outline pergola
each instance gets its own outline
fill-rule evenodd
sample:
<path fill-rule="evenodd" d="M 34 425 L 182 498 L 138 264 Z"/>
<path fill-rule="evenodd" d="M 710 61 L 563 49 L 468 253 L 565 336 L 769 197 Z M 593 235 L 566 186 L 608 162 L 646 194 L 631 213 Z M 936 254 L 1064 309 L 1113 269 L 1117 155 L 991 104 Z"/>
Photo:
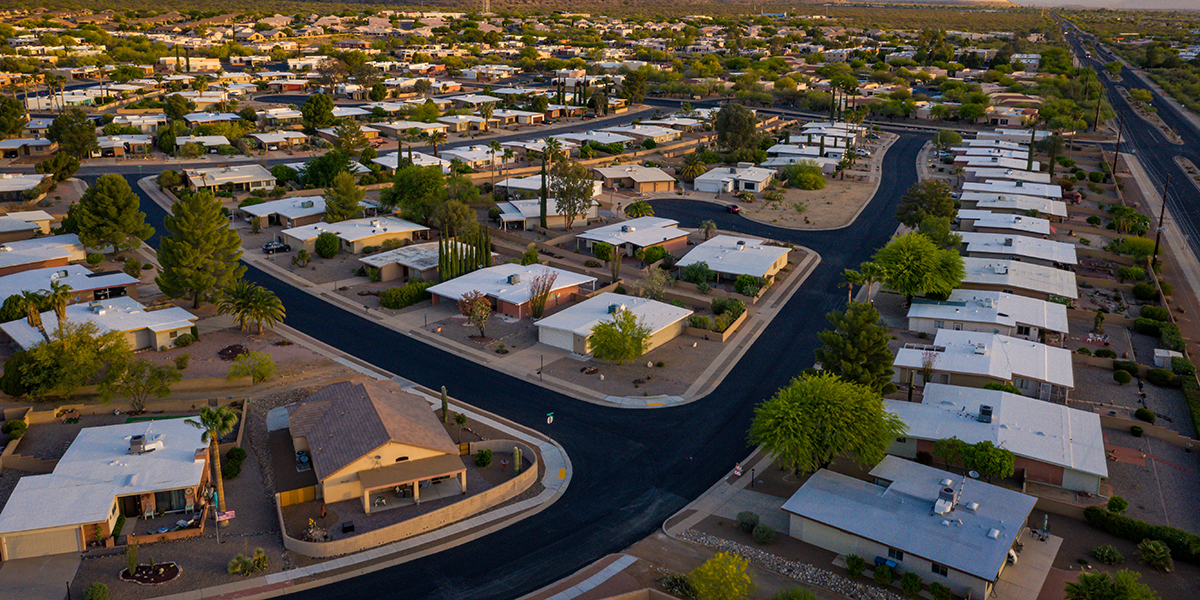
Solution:
<path fill-rule="evenodd" d="M 359 471 L 359 478 L 362 485 L 362 499 L 364 512 L 371 514 L 373 506 L 370 496 L 374 492 L 394 490 L 398 498 L 405 498 L 410 492 L 414 504 L 420 504 L 421 482 L 457 476 L 461 487 L 461 494 L 466 494 L 466 469 L 460 456 L 444 454 L 418 460 L 401 462 L 374 469 Z M 379 502 L 386 506 L 386 496 Z M 439 498 L 445 494 L 438 494 Z"/>

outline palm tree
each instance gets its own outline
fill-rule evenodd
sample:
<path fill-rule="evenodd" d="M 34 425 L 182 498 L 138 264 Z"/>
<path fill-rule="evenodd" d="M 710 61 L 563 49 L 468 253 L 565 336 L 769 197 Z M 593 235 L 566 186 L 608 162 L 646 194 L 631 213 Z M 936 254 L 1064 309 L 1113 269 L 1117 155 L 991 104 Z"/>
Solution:
<path fill-rule="evenodd" d="M 228 405 L 214 409 L 207 407 L 202 408 L 197 419 L 186 419 L 186 423 L 202 431 L 201 441 L 208 444 L 217 488 L 218 510 L 224 511 L 228 510 L 225 500 L 219 450 L 219 441 L 221 437 L 232 431 L 239 419 L 239 413 Z"/>
<path fill-rule="evenodd" d="M 639 200 L 629 205 L 626 209 L 626 214 L 630 217 L 634 218 L 654 216 L 654 209 L 649 203 L 643 200 Z"/>
<path fill-rule="evenodd" d="M 679 172 L 680 176 L 686 181 L 691 182 L 707 171 L 707 165 L 703 162 L 702 157 L 698 152 L 692 152 L 686 156 Z"/>
<path fill-rule="evenodd" d="M 495 183 L 496 166 L 495 161 L 497 153 L 502 151 L 503 147 L 498 140 L 491 140 L 487 146 L 492 157 L 492 186 L 494 189 Z"/>
<path fill-rule="evenodd" d="M 66 320 L 65 310 L 73 296 L 72 289 L 69 285 L 56 281 L 52 281 L 50 291 L 46 298 L 52 307 L 56 315 L 60 328 Z"/>
<path fill-rule="evenodd" d="M 712 238 L 712 236 L 716 234 L 717 228 L 717 224 L 713 220 L 709 219 L 710 220 L 705 220 L 700 223 L 700 227 L 703 233 L 705 241 L 707 241 Z"/>
<path fill-rule="evenodd" d="M 886 274 L 882 268 L 875 262 L 868 261 L 860 264 L 858 272 L 862 275 L 862 285 L 867 286 L 869 302 L 874 302 L 870 295 L 870 290 L 874 283 L 882 281 Z"/>
<path fill-rule="evenodd" d="M 46 337 L 41 316 L 41 303 L 44 299 L 43 294 L 35 291 L 25 291 L 20 295 L 23 299 L 23 304 L 26 314 L 26 318 L 29 326 L 41 332 L 44 337 Z"/>
<path fill-rule="evenodd" d="M 264 331 L 264 324 L 268 327 L 272 327 L 282 321 L 285 316 L 285 309 L 281 301 L 274 292 L 257 285 L 249 306 L 249 319 L 256 324 L 258 334 L 262 335 Z"/>
<path fill-rule="evenodd" d="M 544 147 L 541 153 L 541 178 L 540 201 L 540 226 L 544 228 L 547 227 L 547 215 L 548 191 L 547 172 L 548 164 L 552 164 L 557 158 L 562 151 L 563 147 L 561 140 L 550 137 L 544 138 Z"/>
<path fill-rule="evenodd" d="M 493 116 L 495 107 L 493 103 L 484 103 L 479 105 L 478 110 L 479 116 L 484 120 L 481 124 L 481 130 L 486 131 L 488 130 L 489 122 Z"/>
<path fill-rule="evenodd" d="M 437 148 L 439 144 L 445 142 L 448 137 L 445 131 L 432 131 L 425 136 L 432 148 L 434 156 L 438 158 L 438 152 Z"/>
<path fill-rule="evenodd" d="M 505 147 L 503 153 L 503 160 L 501 166 L 501 175 L 503 178 L 505 165 L 511 162 L 515 156 L 515 151 L 510 147 Z"/>
<path fill-rule="evenodd" d="M 850 269 L 844 269 L 842 274 L 843 282 L 838 284 L 841 287 L 846 287 L 848 291 L 848 302 L 853 302 L 853 289 L 856 284 L 860 286 L 864 284 L 864 276 L 860 272 Z"/>
<path fill-rule="evenodd" d="M 264 326 L 273 326 L 284 318 L 285 310 L 279 298 L 272 292 L 258 285 L 240 279 L 225 290 L 218 302 L 218 314 L 233 314 L 237 319 L 241 330 L 246 330 L 249 322 L 256 322 L 258 334 L 263 334 Z"/>

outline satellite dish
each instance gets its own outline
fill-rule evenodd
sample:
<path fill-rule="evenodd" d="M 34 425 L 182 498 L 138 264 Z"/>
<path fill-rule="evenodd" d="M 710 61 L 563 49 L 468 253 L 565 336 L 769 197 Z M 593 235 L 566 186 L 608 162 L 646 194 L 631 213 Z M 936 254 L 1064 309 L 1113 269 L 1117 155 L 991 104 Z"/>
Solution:
<path fill-rule="evenodd" d="M 974 479 L 978 479 L 980 475 L 977 471 L 972 470 L 968 472 L 969 476 Z"/>

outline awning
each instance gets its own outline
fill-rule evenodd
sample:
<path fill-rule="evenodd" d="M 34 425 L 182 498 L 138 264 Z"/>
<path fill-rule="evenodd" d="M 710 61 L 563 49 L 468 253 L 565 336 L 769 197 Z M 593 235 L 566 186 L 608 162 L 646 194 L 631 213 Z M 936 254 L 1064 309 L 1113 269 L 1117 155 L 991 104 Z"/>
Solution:
<path fill-rule="evenodd" d="M 402 462 L 374 469 L 359 471 L 359 478 L 364 490 L 378 489 L 431 478 L 453 475 L 465 471 L 465 467 L 460 456 L 445 454 L 419 460 Z"/>

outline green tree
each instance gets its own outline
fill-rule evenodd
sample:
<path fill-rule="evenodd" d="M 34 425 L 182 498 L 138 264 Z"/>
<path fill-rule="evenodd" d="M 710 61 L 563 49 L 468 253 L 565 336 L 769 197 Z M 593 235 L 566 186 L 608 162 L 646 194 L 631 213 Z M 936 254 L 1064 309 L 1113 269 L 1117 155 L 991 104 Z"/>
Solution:
<path fill-rule="evenodd" d="M 444 236 L 453 236 L 457 235 L 470 225 L 476 222 L 476 213 L 464 203 L 458 200 L 446 200 L 435 207 L 432 215 L 429 220 L 430 224 L 441 231 Z"/>
<path fill-rule="evenodd" d="M 269 354 L 259 351 L 250 351 L 239 354 L 227 374 L 227 378 L 231 380 L 241 377 L 250 377 L 254 385 L 268 380 L 276 375 L 276 364 Z"/>
<path fill-rule="evenodd" d="M 171 366 L 157 364 L 145 359 L 140 359 L 129 362 L 111 365 L 109 370 L 115 370 L 115 374 L 107 378 L 105 384 L 100 387 L 101 396 L 107 401 L 115 394 L 129 399 L 135 411 L 145 410 L 147 400 L 152 396 L 159 398 L 165 398 L 169 395 L 172 385 L 181 379 L 180 371 Z"/>
<path fill-rule="evenodd" d="M 1140 581 L 1141 574 L 1126 569 L 1111 574 L 1100 572 L 1081 572 L 1075 581 L 1067 582 L 1064 592 L 1064 600 L 1158 600 L 1159 596 L 1153 589 Z"/>
<path fill-rule="evenodd" d="M 163 110 L 166 117 L 171 121 L 180 121 L 188 114 L 192 113 L 196 108 L 195 103 L 187 98 L 178 94 L 173 94 L 168 96 L 163 102 Z"/>
<path fill-rule="evenodd" d="M 698 152 L 691 152 L 685 156 L 681 167 L 679 167 L 678 174 L 684 181 L 691 182 L 708 171 L 708 166 L 704 163 L 703 156 Z"/>
<path fill-rule="evenodd" d="M 968 451 L 969 447 L 966 443 L 956 437 L 952 437 L 939 440 L 935 442 L 932 450 L 932 454 L 935 458 L 940 459 L 948 469 L 950 466 L 963 464 L 965 456 Z"/>
<path fill-rule="evenodd" d="M 284 306 L 275 293 L 261 286 L 240 279 L 224 289 L 217 304 L 219 314 L 230 314 L 238 319 L 240 329 L 246 331 L 248 323 L 256 323 L 259 336 L 263 333 L 264 325 L 269 327 L 281 322 L 285 315 Z"/>
<path fill-rule="evenodd" d="M 752 575 L 748 572 L 749 560 L 726 552 L 720 552 L 692 571 L 687 578 L 695 589 L 698 600 L 744 600 L 754 590 Z"/>
<path fill-rule="evenodd" d="M 936 134 L 934 140 L 938 148 L 945 148 L 952 147 L 961 143 L 962 139 L 961 135 L 954 131 L 946 129 L 942 129 Z"/>
<path fill-rule="evenodd" d="M 926 215 L 918 225 L 917 231 L 925 235 L 938 246 L 945 249 L 957 249 L 962 243 L 962 236 L 951 229 L 952 218 L 948 217 L 932 215 Z"/>
<path fill-rule="evenodd" d="M 717 142 L 719 147 L 729 150 L 752 150 L 758 148 L 759 141 L 756 126 L 758 122 L 757 116 L 748 108 L 740 104 L 731 102 L 724 105 L 716 114 L 714 118 L 714 128 L 717 134 Z"/>
<path fill-rule="evenodd" d="M 895 216 L 896 220 L 909 227 L 915 229 L 925 217 L 930 215 L 951 218 L 956 217 L 957 211 L 950 187 L 944 181 L 935 179 L 926 179 L 918 182 L 911 187 L 902 198 Z"/>
<path fill-rule="evenodd" d="M 231 229 L 229 219 L 221 212 L 221 204 L 209 191 L 202 191 L 184 197 L 172 205 L 172 214 L 165 218 L 164 223 L 169 235 L 162 237 L 158 256 L 162 270 L 155 280 L 162 292 L 172 298 L 191 298 L 194 308 L 199 308 L 201 302 L 212 299 L 219 291 L 239 279 L 247 268 L 239 262 L 242 255 L 241 240 L 237 233 Z"/>
<path fill-rule="evenodd" d="M 1166 572 L 1171 572 L 1174 565 L 1170 549 L 1163 541 L 1157 540 L 1145 539 L 1138 544 L 1138 558 L 1139 562 L 1146 564 L 1158 570 Z"/>
<path fill-rule="evenodd" d="M 23 359 L 12 365 L 5 363 L 6 376 L 9 368 L 18 368 L 20 388 L 28 395 L 40 399 L 49 397 L 68 398 L 79 388 L 90 383 L 107 384 L 108 379 L 116 375 L 113 369 L 106 369 L 108 365 L 125 363 L 133 354 L 122 332 L 114 331 L 102 332 L 94 322 L 75 322 L 61 322 L 48 340 L 30 349 Z"/>
<path fill-rule="evenodd" d="M 625 208 L 626 215 L 632 218 L 654 216 L 654 210 L 652 205 L 648 202 L 644 200 L 639 200 L 632 203 Z"/>
<path fill-rule="evenodd" d="M 910 233 L 894 239 L 876 253 L 873 260 L 883 272 L 883 282 L 892 289 L 906 296 L 906 302 L 910 303 L 915 294 L 948 294 L 959 285 L 965 273 L 961 256 L 953 250 L 940 249 L 925 235 L 918 233 Z"/>
<path fill-rule="evenodd" d="M 338 174 L 351 171 L 351 162 L 350 155 L 345 151 L 339 148 L 335 148 L 318 157 L 307 162 L 303 167 L 302 179 L 305 184 L 314 187 L 330 187 Z M 272 174 L 279 178 L 273 170 Z"/>
<path fill-rule="evenodd" d="M 361 202 L 365 195 L 365 191 L 356 184 L 353 174 L 345 171 L 336 175 L 333 179 L 333 185 L 325 190 L 325 221 L 332 223 L 354 218 L 360 214 L 362 210 Z"/>
<path fill-rule="evenodd" d="M 592 329 L 589 341 L 589 348 L 595 358 L 621 364 L 627 360 L 634 360 L 641 357 L 647 349 L 652 330 L 630 310 L 622 310 L 612 315 L 611 320 L 598 322 Z"/>
<path fill-rule="evenodd" d="M 852 456 L 863 468 L 875 465 L 882 459 L 893 440 L 904 435 L 906 428 L 899 418 L 885 410 L 879 394 L 867 386 L 845 381 L 831 373 L 818 373 L 793 379 L 791 383 L 756 408 L 749 434 L 750 441 L 756 445 L 762 445 L 769 454 L 799 472 L 810 472 L 826 466 L 839 456 Z"/>
<path fill-rule="evenodd" d="M 0 137 L 8 138 L 17 136 L 29 121 L 27 112 L 23 104 L 15 98 L 4 96 L 0 96 Z"/>
<path fill-rule="evenodd" d="M 371 87 L 368 97 L 374 102 L 380 102 L 386 99 L 388 92 L 387 87 L 380 83 L 377 83 Z"/>
<path fill-rule="evenodd" d="M 445 178 L 439 166 L 422 167 L 411 165 L 396 169 L 392 187 L 382 190 L 380 197 L 380 203 L 382 207 L 389 210 L 398 208 L 405 217 L 425 223 L 428 223 L 435 207 L 441 202 L 445 195 Z"/>
<path fill-rule="evenodd" d="M 167 189 L 173 189 L 182 184 L 182 178 L 178 172 L 172 169 L 167 169 L 160 173 L 156 179 L 156 183 L 162 188 Z"/>
<path fill-rule="evenodd" d="M 894 372 L 891 366 L 893 355 L 888 346 L 890 338 L 887 328 L 882 324 L 880 315 L 873 304 L 862 302 L 850 302 L 844 312 L 829 312 L 826 317 L 832 327 L 817 334 L 822 346 L 815 350 L 815 356 L 823 371 L 836 375 L 845 381 L 861 384 L 881 395 L 886 395 L 895 391 L 896 387 L 891 381 Z"/>
<path fill-rule="evenodd" d="M 301 121 L 304 127 L 311 130 L 332 126 L 335 120 L 332 112 L 334 107 L 332 99 L 324 94 L 318 93 L 309 96 L 301 107 Z"/>
<path fill-rule="evenodd" d="M 967 469 L 976 471 L 986 476 L 990 483 L 993 476 L 1004 478 L 1011 476 L 1014 472 L 1014 456 L 1012 452 L 1006 449 L 997 447 L 990 441 L 983 441 L 967 447 L 963 460 Z"/>
<path fill-rule="evenodd" d="M 368 146 L 369 142 L 366 136 L 358 122 L 352 119 L 343 119 L 334 128 L 334 143 L 336 147 L 345 151 L 349 154 L 353 154 Z"/>
<path fill-rule="evenodd" d="M 81 159 L 88 157 L 98 146 L 95 124 L 83 110 L 78 108 L 73 108 L 57 116 L 46 131 L 47 139 L 57 142 L 61 151 Z"/>
<path fill-rule="evenodd" d="M 145 222 L 145 213 L 141 212 L 139 199 L 123 176 L 112 174 L 100 175 L 94 185 L 85 192 L 71 214 L 78 228 L 79 240 L 89 247 L 100 249 L 111 246 L 118 252 L 135 248 L 154 234 L 154 229 Z"/>
<path fill-rule="evenodd" d="M 622 82 L 622 92 L 631 104 L 640 102 L 645 98 L 647 81 L 645 72 L 639 70 L 631 72 L 625 76 Z"/>
<path fill-rule="evenodd" d="M 71 177 L 80 168 L 80 161 L 76 158 L 63 152 L 54 152 L 49 158 L 36 164 L 36 171 L 41 174 L 51 175 L 54 181 L 63 181 Z"/>
<path fill-rule="evenodd" d="M 567 231 L 571 231 L 574 222 L 579 215 L 586 214 L 593 202 L 594 181 L 589 168 L 579 163 L 567 161 L 560 161 L 553 166 L 549 182 L 549 193 L 554 196 L 559 213 L 564 216 Z"/>
<path fill-rule="evenodd" d="M 466 317 L 467 321 L 478 328 L 480 337 L 484 337 L 486 333 L 486 325 L 491 315 L 491 300 L 482 292 L 475 289 L 462 295 L 458 302 L 458 308 L 461 315 Z"/>
<path fill-rule="evenodd" d="M 217 509 L 223 512 L 230 510 L 225 499 L 219 447 L 220 439 L 227 434 L 233 431 L 239 419 L 239 413 L 229 405 L 216 408 L 202 407 L 196 419 L 189 419 L 185 421 L 188 425 L 201 430 L 201 442 L 208 444 L 213 476 L 217 490 Z M 257 352 L 239 354 L 239 361 L 243 357 Z"/>
<path fill-rule="evenodd" d="M 339 238 L 331 232 L 326 231 L 319 234 L 314 243 L 314 250 L 317 255 L 323 258 L 328 259 L 333 258 L 338 252 L 340 245 Z"/>

